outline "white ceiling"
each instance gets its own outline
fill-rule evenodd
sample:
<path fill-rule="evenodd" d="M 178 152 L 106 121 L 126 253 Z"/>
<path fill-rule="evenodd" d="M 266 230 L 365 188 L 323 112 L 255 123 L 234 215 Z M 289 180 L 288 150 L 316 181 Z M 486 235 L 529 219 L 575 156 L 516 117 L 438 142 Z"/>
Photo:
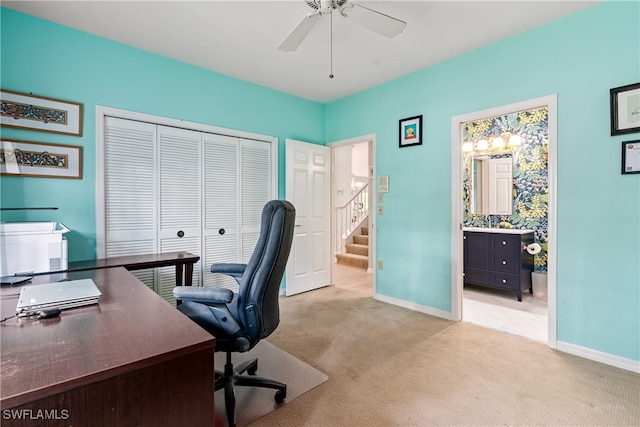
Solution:
<path fill-rule="evenodd" d="M 388 39 L 333 13 L 333 79 L 329 78 L 331 66 L 330 43 L 330 17 L 324 15 L 296 52 L 282 52 L 276 48 L 303 16 L 311 10 L 303 0 L 271 1 L 31 1 L 17 1 L 1 1 L 3 6 L 194 65 L 318 102 L 329 102 L 393 79 L 570 14 L 602 2 L 573 0 L 504 1 L 375 1 L 355 0 L 351 1 L 407 22 L 407 27 L 398 37 Z"/>

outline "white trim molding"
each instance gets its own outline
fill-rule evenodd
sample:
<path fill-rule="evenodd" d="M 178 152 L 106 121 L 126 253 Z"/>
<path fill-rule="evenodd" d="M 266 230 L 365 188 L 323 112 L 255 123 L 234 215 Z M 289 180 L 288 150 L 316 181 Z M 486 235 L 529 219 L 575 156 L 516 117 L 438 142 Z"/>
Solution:
<path fill-rule="evenodd" d="M 629 359 L 591 349 L 560 341 L 557 341 L 557 350 L 563 352 L 608 365 L 640 374 L 640 361 L 631 359 Z"/>
<path fill-rule="evenodd" d="M 333 154 L 336 147 L 367 142 L 371 144 L 369 152 L 371 157 L 370 162 L 372 166 L 371 174 L 370 187 L 372 198 L 370 201 L 369 226 L 369 248 L 370 264 L 367 269 L 367 273 L 372 275 L 372 287 L 375 300 L 377 283 L 376 274 L 377 257 L 376 246 L 377 232 L 376 234 L 377 220 L 376 216 L 377 206 L 377 183 L 376 160 L 376 133 L 372 133 L 346 139 L 329 142 L 324 145 L 331 148 Z M 336 225 L 332 215 L 331 245 L 332 249 L 336 247 L 335 237 L 336 233 L 335 227 Z M 334 206 L 334 182 L 333 177 L 334 173 L 333 169 L 335 163 L 332 158 L 332 165 L 331 180 L 332 190 L 331 205 Z M 332 253 L 332 277 L 335 277 L 335 253 Z"/>
<path fill-rule="evenodd" d="M 399 299 L 376 293 L 374 295 L 374 299 L 397 306 L 419 312 L 436 317 L 452 321 L 456 321 L 453 316 L 452 313 L 434 308 L 403 300 Z"/>
<path fill-rule="evenodd" d="M 451 205 L 452 212 L 451 233 L 451 255 L 452 259 L 451 268 L 451 305 L 452 309 L 451 318 L 457 321 L 462 320 L 463 280 L 463 266 L 461 262 L 463 258 L 462 231 L 463 214 L 462 195 L 462 166 L 461 125 L 466 122 L 512 113 L 544 106 L 548 107 L 548 125 L 549 145 L 548 176 L 549 199 L 548 228 L 548 347 L 557 348 L 557 233 L 557 94 L 550 95 L 453 117 L 451 121 L 451 166 L 452 170 L 451 185 L 452 200 Z"/>

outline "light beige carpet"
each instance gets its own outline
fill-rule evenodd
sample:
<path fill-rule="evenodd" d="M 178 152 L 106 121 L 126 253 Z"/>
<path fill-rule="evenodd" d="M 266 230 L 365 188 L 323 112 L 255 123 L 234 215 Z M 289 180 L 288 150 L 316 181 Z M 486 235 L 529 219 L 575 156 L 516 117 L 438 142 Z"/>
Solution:
<path fill-rule="evenodd" d="M 266 341 L 261 341 L 250 352 L 233 354 L 232 361 L 236 365 L 248 359 L 258 358 L 258 370 L 256 375 L 285 383 L 287 387 L 287 396 L 283 404 L 276 404 L 274 398 L 275 390 L 263 388 L 241 387 L 236 387 L 236 419 L 238 427 L 245 426 L 268 413 L 286 405 L 297 397 L 328 380 L 326 375 L 271 344 Z M 215 427 L 227 426 L 227 421 L 224 400 L 224 390 L 220 390 L 215 393 Z M 224 371 L 225 353 L 215 353 L 215 369 Z"/>
<path fill-rule="evenodd" d="M 291 402 L 253 422 L 251 427 L 259 427 L 456 426 L 640 426 L 640 374 L 627 371 L 550 349 L 546 344 L 462 322 L 451 322 L 374 300 L 364 291 L 347 291 L 333 286 L 294 296 L 280 298 L 281 320 L 279 327 L 269 338 L 270 342 L 327 374 L 329 380 Z"/>

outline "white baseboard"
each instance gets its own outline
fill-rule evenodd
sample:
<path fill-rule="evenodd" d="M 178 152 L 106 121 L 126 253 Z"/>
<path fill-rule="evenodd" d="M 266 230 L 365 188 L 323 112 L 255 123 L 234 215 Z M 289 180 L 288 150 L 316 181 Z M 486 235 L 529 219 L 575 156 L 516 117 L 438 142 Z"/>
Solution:
<path fill-rule="evenodd" d="M 640 374 L 640 361 L 633 360 L 587 348 L 564 342 L 558 341 L 556 350 L 567 353 L 612 366 Z M 454 321 L 452 313 L 406 301 L 379 294 L 377 294 L 373 297 L 377 300 L 444 319 Z"/>
<path fill-rule="evenodd" d="M 374 298 L 377 300 L 388 303 L 415 311 L 441 318 L 448 320 L 454 320 L 452 313 L 426 306 L 410 302 L 379 294 L 375 294 Z"/>
<path fill-rule="evenodd" d="M 598 362 L 637 373 L 640 373 L 640 361 L 625 358 L 587 348 L 564 342 L 558 341 L 557 344 L 557 350 L 574 355 Z"/>

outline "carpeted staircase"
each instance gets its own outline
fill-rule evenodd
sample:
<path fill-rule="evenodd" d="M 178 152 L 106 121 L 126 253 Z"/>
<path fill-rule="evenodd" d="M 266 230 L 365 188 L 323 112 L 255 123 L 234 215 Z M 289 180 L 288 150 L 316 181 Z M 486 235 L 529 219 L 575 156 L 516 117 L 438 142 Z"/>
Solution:
<path fill-rule="evenodd" d="M 345 246 L 345 252 L 336 255 L 337 263 L 355 266 L 361 268 L 366 269 L 368 268 L 369 242 L 368 227 L 363 225 L 360 229 L 360 235 L 353 235 L 353 243 L 347 243 Z"/>

